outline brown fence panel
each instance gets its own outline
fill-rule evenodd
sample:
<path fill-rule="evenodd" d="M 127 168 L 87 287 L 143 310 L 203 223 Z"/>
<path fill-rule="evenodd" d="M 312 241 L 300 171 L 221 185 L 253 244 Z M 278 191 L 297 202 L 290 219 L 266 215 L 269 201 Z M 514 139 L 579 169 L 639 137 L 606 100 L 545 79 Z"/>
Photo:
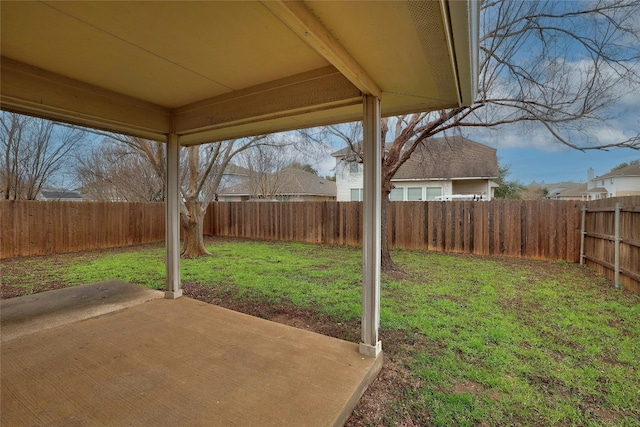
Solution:
<path fill-rule="evenodd" d="M 640 196 L 625 197 L 604 199 L 585 203 L 584 258 L 586 264 L 611 281 L 615 280 L 615 253 L 616 249 L 615 232 L 615 207 L 618 203 L 620 207 L 619 220 L 619 285 L 640 294 Z"/>
<path fill-rule="evenodd" d="M 450 202 L 391 202 L 387 216 L 388 226 L 388 236 L 392 247 L 415 248 L 439 251 L 547 259 L 562 259 L 573 262 L 579 261 L 579 239 L 580 207 L 578 202 L 549 201 L 503 201 L 481 202 L 456 201 Z M 362 204 L 357 202 L 217 202 L 210 204 L 206 218 L 211 234 L 222 236 L 332 244 L 362 245 Z"/>
<path fill-rule="evenodd" d="M 580 213 L 578 202 L 548 201 L 511 201 L 469 202 L 455 201 L 451 202 L 391 202 L 388 214 L 388 232 L 392 246 L 440 251 L 548 259 L 562 259 L 578 262 Z M 164 204 L 144 203 L 3 201 L 0 205 L 2 223 L 2 258 L 128 245 L 164 240 Z M 204 226 L 205 234 L 260 239 L 355 245 L 362 245 L 362 204 L 358 202 L 216 202 L 209 205 Z M 634 258 L 635 252 L 625 249 Z"/>
<path fill-rule="evenodd" d="M 388 213 L 388 231 L 391 246 L 483 255 L 498 255 L 542 259 L 561 259 L 577 263 L 580 257 L 581 202 L 544 200 L 540 201 L 444 202 L 391 202 Z M 164 204 L 157 203 L 0 201 L 0 259 L 139 244 L 164 240 Z M 358 202 L 216 202 L 209 205 L 204 226 L 205 234 L 234 237 L 346 245 L 362 245 L 362 204 Z M 587 201 L 586 230 L 584 252 L 586 263 L 608 278 L 612 279 L 615 248 L 613 207 L 619 202 L 623 208 L 620 214 L 620 280 L 622 285 L 640 294 L 640 196 Z"/>
<path fill-rule="evenodd" d="M 0 202 L 0 259 L 15 257 L 51 254 L 155 242 L 164 240 L 164 204 L 160 203 L 69 202 L 59 201 L 4 201 Z"/>

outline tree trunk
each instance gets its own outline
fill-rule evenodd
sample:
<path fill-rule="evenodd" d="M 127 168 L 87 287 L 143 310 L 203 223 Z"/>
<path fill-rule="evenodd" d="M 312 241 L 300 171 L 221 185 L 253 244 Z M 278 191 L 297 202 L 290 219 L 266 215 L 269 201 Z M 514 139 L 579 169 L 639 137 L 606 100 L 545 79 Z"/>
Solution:
<path fill-rule="evenodd" d="M 193 258 L 205 255 L 211 255 L 204 246 L 203 235 L 203 223 L 205 212 L 200 201 L 193 197 L 185 200 L 186 214 L 181 211 L 181 224 L 184 232 L 183 247 L 181 254 L 182 258 Z"/>
<path fill-rule="evenodd" d="M 381 207 L 381 268 L 385 273 L 396 269 L 396 266 L 391 257 L 389 241 L 390 239 L 388 227 L 388 217 L 390 204 L 389 195 L 391 191 L 391 185 L 390 181 L 382 182 Z"/>

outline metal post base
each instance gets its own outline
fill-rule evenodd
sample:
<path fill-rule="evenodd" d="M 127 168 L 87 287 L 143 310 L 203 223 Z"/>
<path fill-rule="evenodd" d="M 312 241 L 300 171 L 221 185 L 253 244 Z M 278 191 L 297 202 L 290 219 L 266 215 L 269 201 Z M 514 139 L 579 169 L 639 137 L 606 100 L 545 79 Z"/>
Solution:
<path fill-rule="evenodd" d="M 359 346 L 359 350 L 360 354 L 364 355 L 369 357 L 376 358 L 379 356 L 382 351 L 382 344 L 379 340 L 375 346 L 372 346 L 364 343 L 360 343 Z"/>
<path fill-rule="evenodd" d="M 165 291 L 165 299 L 176 299 L 182 296 L 183 295 L 183 291 L 184 290 L 180 289 L 176 291 Z"/>

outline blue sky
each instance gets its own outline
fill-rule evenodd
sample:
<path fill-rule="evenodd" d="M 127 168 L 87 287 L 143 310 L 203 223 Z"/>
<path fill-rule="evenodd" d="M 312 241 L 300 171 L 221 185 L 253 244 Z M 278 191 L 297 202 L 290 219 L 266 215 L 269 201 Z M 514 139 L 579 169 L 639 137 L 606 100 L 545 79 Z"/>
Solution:
<path fill-rule="evenodd" d="M 502 149 L 498 147 L 497 153 L 500 165 L 509 166 L 510 173 L 507 178 L 512 181 L 518 181 L 523 184 L 528 184 L 534 181 L 538 182 L 553 183 L 568 181 L 577 182 L 586 182 L 588 168 L 593 168 L 596 176 L 605 174 L 614 167 L 624 162 L 640 159 L 640 151 L 636 150 L 619 148 L 606 151 L 589 151 L 583 152 L 571 149 L 560 151 L 548 151 L 539 149 L 523 147 Z"/>

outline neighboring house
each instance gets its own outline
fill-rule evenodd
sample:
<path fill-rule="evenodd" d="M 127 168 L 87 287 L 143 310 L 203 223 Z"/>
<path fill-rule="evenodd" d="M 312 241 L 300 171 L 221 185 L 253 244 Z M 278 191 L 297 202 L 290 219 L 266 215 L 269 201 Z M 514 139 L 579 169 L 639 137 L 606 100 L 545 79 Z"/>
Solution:
<path fill-rule="evenodd" d="M 42 189 L 38 194 L 35 200 L 48 201 L 83 201 L 84 197 L 80 193 L 76 191 L 66 190 Z"/>
<path fill-rule="evenodd" d="M 583 199 L 583 194 L 587 189 L 587 183 L 581 183 L 566 182 L 562 183 L 556 184 L 551 184 L 546 187 L 547 191 L 547 196 L 545 197 L 549 199 L 560 200 L 578 200 L 578 201 Z"/>
<path fill-rule="evenodd" d="M 588 169 L 588 176 L 587 189 L 582 194 L 584 200 L 596 200 L 605 198 L 625 196 L 640 195 L 640 164 L 633 164 L 626 167 L 614 170 L 601 176 L 595 177 L 593 168 Z"/>
<path fill-rule="evenodd" d="M 225 169 L 219 186 L 219 191 L 239 184 L 248 180 L 250 175 L 250 171 L 243 167 L 238 166 L 234 164 L 228 164 Z"/>
<path fill-rule="evenodd" d="M 459 136 L 442 138 L 432 138 L 425 141 L 399 169 L 392 180 L 393 188 L 390 195 L 390 200 L 395 201 L 478 200 L 491 200 L 497 184 L 493 180 L 499 177 L 498 163 L 495 149 Z M 361 201 L 363 192 L 363 164 L 359 162 L 359 158 L 348 146 L 331 154 L 336 160 L 337 201 Z M 388 142 L 385 149 L 387 150 L 392 146 Z M 356 150 L 360 149 L 361 145 L 357 145 Z"/>
<path fill-rule="evenodd" d="M 335 182 L 327 180 L 311 173 L 295 168 L 289 168 L 275 174 L 261 174 L 262 183 L 254 182 L 256 178 L 247 180 L 239 184 L 219 191 L 219 201 L 275 200 L 286 201 L 327 201 L 336 199 L 336 186 Z"/>

